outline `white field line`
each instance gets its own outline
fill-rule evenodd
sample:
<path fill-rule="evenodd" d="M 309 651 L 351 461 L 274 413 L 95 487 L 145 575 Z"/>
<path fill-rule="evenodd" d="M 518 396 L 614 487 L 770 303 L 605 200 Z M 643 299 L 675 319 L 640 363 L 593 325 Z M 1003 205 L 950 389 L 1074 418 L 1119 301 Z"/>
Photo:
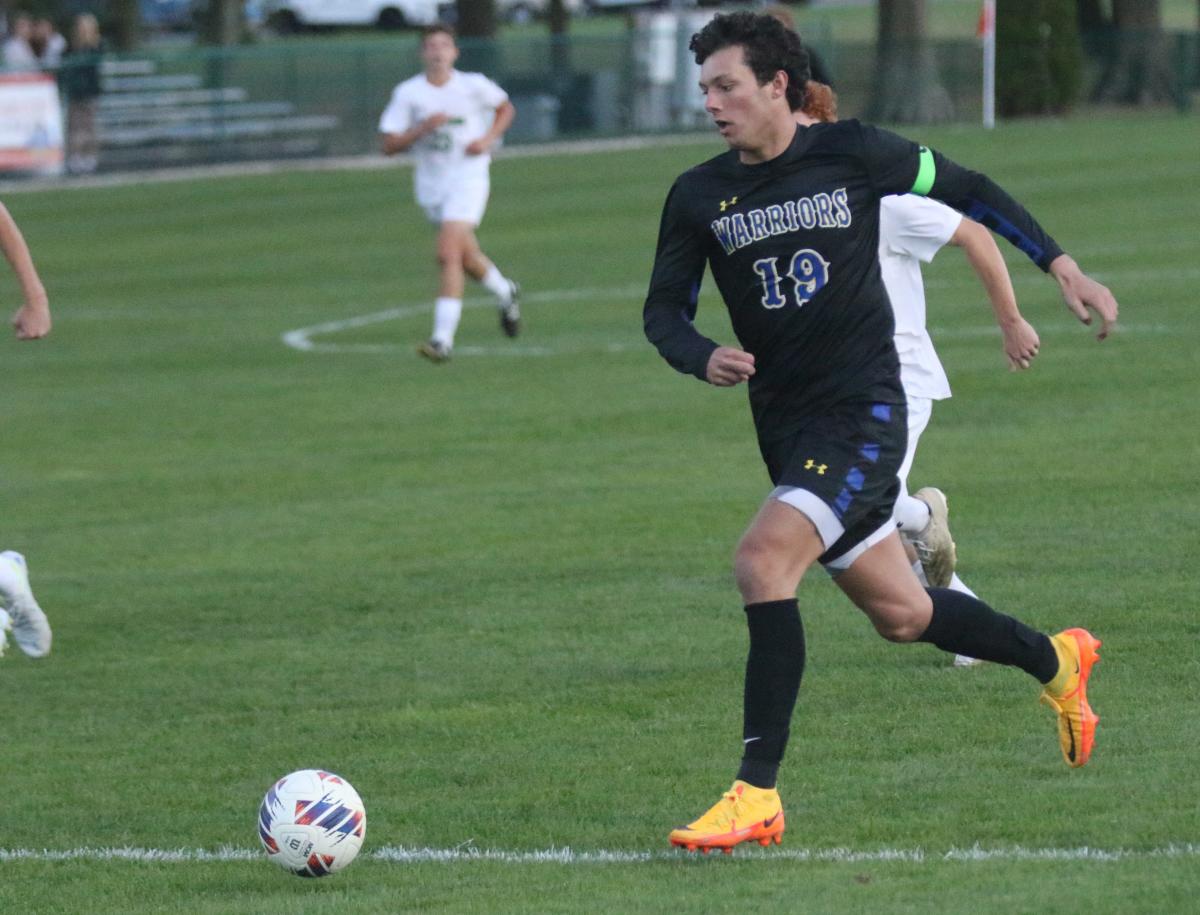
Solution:
<path fill-rule="evenodd" d="M 289 330 L 281 334 L 281 340 L 288 347 L 303 352 L 340 353 L 389 353 L 408 350 L 409 344 L 391 343 L 342 343 L 318 341 L 314 338 L 432 312 L 432 302 L 403 306 Z M 631 341 L 613 341 L 603 344 L 588 344 L 546 346 L 521 343 L 498 346 L 466 345 L 455 347 L 455 356 L 486 356 L 539 357 L 594 352 L 618 353 L 645 350 L 649 352 L 649 344 L 641 338 Z M 580 288 L 568 290 L 544 290 L 523 296 L 522 302 L 547 304 L 600 298 L 640 300 L 645 290 L 643 286 L 628 286 Z M 929 327 L 935 342 L 1000 337 L 999 329 L 991 323 L 959 328 Z M 1090 328 L 1076 321 L 1038 322 L 1035 326 L 1040 335 L 1087 334 Z M 1173 332 L 1167 324 L 1139 323 L 1120 323 L 1115 330 L 1116 334 L 1165 335 Z M 495 307 L 492 299 L 479 297 L 464 300 L 464 308 Z"/>
<path fill-rule="evenodd" d="M 1080 847 L 1068 848 L 1028 848 L 1021 846 L 951 848 L 943 851 L 918 847 L 863 850 L 844 848 L 817 849 L 781 848 L 765 851 L 754 848 L 736 853 L 738 858 L 765 861 L 779 860 L 824 863 L 877 863 L 900 862 L 919 864 L 948 861 L 973 863 L 1052 862 L 1095 862 L 1104 863 L 1158 859 L 1188 859 L 1200 857 L 1200 843 L 1176 843 L 1145 849 Z M 568 847 L 526 851 L 476 848 L 468 844 L 452 848 L 386 846 L 367 853 L 364 857 L 390 863 L 434 863 L 495 862 L 514 865 L 537 864 L 592 865 L 664 862 L 688 857 L 687 853 L 676 850 L 643 851 L 621 850 L 576 850 Z M 175 849 L 83 847 L 71 849 L 0 849 L 0 862 L 21 861 L 57 862 L 76 861 L 155 863 L 223 863 L 256 860 L 264 856 L 261 850 L 224 846 L 214 850 L 181 848 Z"/>
<path fill-rule="evenodd" d="M 337 333 L 343 331 L 433 312 L 432 302 L 396 307 L 382 311 L 321 323 L 284 332 L 281 337 L 284 344 L 296 350 L 307 352 L 388 352 L 409 347 L 398 344 L 340 344 L 315 342 L 312 337 Z M 631 286 L 580 288 L 565 290 L 545 290 L 523 295 L 521 299 L 522 303 L 550 303 L 576 301 L 605 297 L 614 298 L 629 298 L 637 303 L 645 293 L 645 286 Z M 455 355 L 503 354 L 524 356 L 535 355 L 550 355 L 563 350 L 517 344 L 503 347 L 455 347 Z M 464 308 L 496 307 L 492 299 L 479 297 L 464 300 Z"/>

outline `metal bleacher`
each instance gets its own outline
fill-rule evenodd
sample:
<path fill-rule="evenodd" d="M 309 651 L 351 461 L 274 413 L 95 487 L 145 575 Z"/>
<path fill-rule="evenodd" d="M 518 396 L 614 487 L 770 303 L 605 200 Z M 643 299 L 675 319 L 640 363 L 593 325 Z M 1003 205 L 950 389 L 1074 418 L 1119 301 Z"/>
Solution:
<path fill-rule="evenodd" d="M 340 126 L 337 115 L 300 113 L 295 102 L 284 100 L 254 100 L 244 86 L 212 85 L 201 72 L 161 73 L 159 63 L 150 59 L 105 60 L 102 65 L 103 94 L 99 97 L 97 117 L 101 148 L 101 166 L 106 170 L 155 167 L 217 161 L 323 155 L 328 135 Z"/>

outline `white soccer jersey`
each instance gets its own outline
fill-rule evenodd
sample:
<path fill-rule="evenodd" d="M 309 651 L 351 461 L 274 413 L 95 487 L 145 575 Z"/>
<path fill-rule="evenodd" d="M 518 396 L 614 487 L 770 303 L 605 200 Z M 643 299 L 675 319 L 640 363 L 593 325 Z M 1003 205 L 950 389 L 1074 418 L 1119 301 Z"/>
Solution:
<path fill-rule="evenodd" d="M 414 183 L 418 202 L 424 205 L 441 198 L 456 185 L 486 182 L 491 156 L 487 154 L 469 156 L 464 152 L 467 145 L 483 136 L 493 124 L 495 110 L 509 97 L 502 88 L 482 74 L 453 70 L 450 79 L 442 86 L 435 86 L 421 73 L 397 85 L 379 123 L 380 133 L 401 134 L 433 114 L 444 113 L 450 118 L 445 124 L 416 142 L 411 149 L 415 158 Z"/>
<path fill-rule="evenodd" d="M 950 397 L 949 383 L 926 328 L 926 303 L 920 264 L 931 262 L 938 250 L 950 240 L 962 220 L 962 214 L 937 201 L 909 194 L 883 197 L 880 204 L 880 263 L 883 281 L 892 304 L 895 318 L 895 342 L 901 365 L 901 380 L 909 397 L 923 397 L 936 400 Z"/>

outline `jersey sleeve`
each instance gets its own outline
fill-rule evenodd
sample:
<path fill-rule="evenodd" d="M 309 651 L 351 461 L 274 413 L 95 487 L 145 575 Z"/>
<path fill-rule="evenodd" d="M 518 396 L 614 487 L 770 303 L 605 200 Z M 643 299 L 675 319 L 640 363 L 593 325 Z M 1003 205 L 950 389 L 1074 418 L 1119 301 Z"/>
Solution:
<path fill-rule="evenodd" d="M 1048 272 L 1050 263 L 1064 252 L 1027 210 L 987 176 L 965 168 L 938 153 L 922 149 L 924 178 L 930 181 L 928 196 L 941 200 L 1000 235 L 1024 253 L 1044 271 Z"/>
<path fill-rule="evenodd" d="M 880 243 L 891 253 L 930 263 L 940 249 L 948 243 L 963 219 L 962 214 L 940 202 L 912 194 L 886 196 L 880 203 Z"/>
<path fill-rule="evenodd" d="M 489 109 L 494 110 L 509 99 L 508 93 L 496 83 L 482 74 L 474 74 L 474 84 L 473 91 L 482 106 Z"/>
<path fill-rule="evenodd" d="M 702 240 L 687 214 L 678 180 L 672 188 L 664 205 L 650 285 L 643 312 L 644 330 L 647 337 L 667 362 L 678 371 L 706 380 L 709 357 L 718 345 L 695 329 L 693 322 L 696 315 L 699 291 L 705 267 L 705 254 Z"/>
<path fill-rule="evenodd" d="M 889 131 L 869 125 L 858 124 L 859 155 L 874 187 L 881 197 L 894 194 L 904 194 L 912 191 L 920 166 L 920 147 L 914 142 Z"/>
<path fill-rule="evenodd" d="M 412 107 L 402 85 L 398 86 L 393 92 L 388 105 L 383 112 L 380 118 L 378 129 L 379 133 L 396 134 L 401 134 L 413 127 L 412 120 Z"/>
<path fill-rule="evenodd" d="M 860 154 L 877 189 L 883 194 L 901 194 L 910 192 L 940 200 L 1000 235 L 1024 253 L 1044 271 L 1063 251 L 1026 209 L 985 175 L 967 169 L 938 153 L 888 131 L 860 124 Z"/>

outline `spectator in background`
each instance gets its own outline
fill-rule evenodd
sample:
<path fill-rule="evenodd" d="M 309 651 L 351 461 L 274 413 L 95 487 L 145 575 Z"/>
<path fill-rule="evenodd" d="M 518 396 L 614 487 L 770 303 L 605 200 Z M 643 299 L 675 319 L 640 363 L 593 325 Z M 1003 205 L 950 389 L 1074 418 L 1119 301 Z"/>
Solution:
<path fill-rule="evenodd" d="M 13 16 L 8 33 L 3 44 L 3 69 L 10 71 L 20 71 L 35 70 L 39 68 L 39 62 L 32 48 L 33 28 L 33 19 L 27 13 L 18 13 Z"/>
<path fill-rule="evenodd" d="M 100 64 L 102 45 L 98 21 L 94 15 L 87 13 L 77 16 L 73 22 L 70 44 L 63 56 L 60 71 L 60 86 L 67 103 L 67 165 L 70 172 L 77 174 L 91 173 L 97 169 L 99 144 L 96 128 L 97 99 L 101 92 Z"/>
<path fill-rule="evenodd" d="M 57 70 L 62 60 L 63 55 L 67 48 L 67 41 L 58 31 L 52 20 L 42 16 L 33 23 L 31 47 L 42 69 L 49 70 Z"/>

